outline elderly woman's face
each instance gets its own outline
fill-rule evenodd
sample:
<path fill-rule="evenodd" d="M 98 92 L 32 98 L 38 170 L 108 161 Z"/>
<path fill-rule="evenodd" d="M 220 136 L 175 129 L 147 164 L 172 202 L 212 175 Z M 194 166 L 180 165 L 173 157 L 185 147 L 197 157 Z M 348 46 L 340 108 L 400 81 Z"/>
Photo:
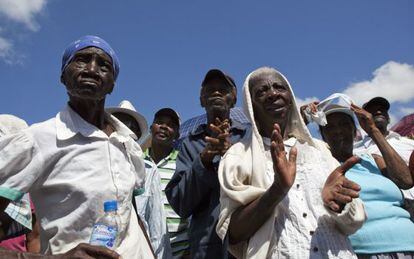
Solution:
<path fill-rule="evenodd" d="M 114 84 L 114 75 L 112 63 L 112 59 L 101 49 L 94 47 L 88 47 L 90 48 L 83 49 L 77 52 L 74 56 L 72 60 L 68 65 L 62 75 L 61 81 L 66 87 L 68 94 L 72 97 L 83 99 L 88 99 L 99 100 L 104 99 L 107 94 L 112 92 Z"/>
<path fill-rule="evenodd" d="M 260 121 L 267 120 L 273 123 L 280 122 L 287 119 L 292 105 L 292 97 L 286 81 L 282 77 L 275 73 L 264 73 L 250 79 L 249 83 L 251 98 L 256 119 Z"/>
<path fill-rule="evenodd" d="M 353 143 L 356 133 L 356 127 L 353 120 L 349 115 L 342 113 L 336 112 L 338 113 L 333 113 L 326 116 L 327 121 L 327 125 L 323 127 L 320 127 L 321 133 L 323 139 L 330 147 L 334 154 L 347 154 L 352 153 L 353 149 Z"/>

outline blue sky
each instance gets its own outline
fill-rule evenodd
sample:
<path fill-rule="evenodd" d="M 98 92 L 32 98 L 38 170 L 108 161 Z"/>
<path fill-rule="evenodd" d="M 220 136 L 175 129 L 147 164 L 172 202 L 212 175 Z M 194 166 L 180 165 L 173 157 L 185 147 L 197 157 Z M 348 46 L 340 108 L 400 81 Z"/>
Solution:
<path fill-rule="evenodd" d="M 162 107 L 172 107 L 180 113 L 183 120 L 204 113 L 199 104 L 200 83 L 209 68 L 219 68 L 233 76 L 241 92 L 242 85 L 247 74 L 258 67 L 265 65 L 275 67 L 287 76 L 297 96 L 304 100 L 322 99 L 335 92 L 347 92 L 359 103 L 373 96 L 381 95 L 389 98 L 392 104 L 391 112 L 394 121 L 406 114 L 414 112 L 414 33 L 413 1 L 257 1 L 166 1 L 28 0 L 0 0 L 0 74 L 2 90 L 0 97 L 0 113 L 10 113 L 25 119 L 29 124 L 45 120 L 53 116 L 65 105 L 67 98 L 65 90 L 59 79 L 62 53 L 67 44 L 83 35 L 95 34 L 107 40 L 118 54 L 122 66 L 114 93 L 107 98 L 107 106 L 116 106 L 122 99 L 129 99 L 150 122 L 155 111 Z M 239 93 L 239 107 L 242 100 Z"/>

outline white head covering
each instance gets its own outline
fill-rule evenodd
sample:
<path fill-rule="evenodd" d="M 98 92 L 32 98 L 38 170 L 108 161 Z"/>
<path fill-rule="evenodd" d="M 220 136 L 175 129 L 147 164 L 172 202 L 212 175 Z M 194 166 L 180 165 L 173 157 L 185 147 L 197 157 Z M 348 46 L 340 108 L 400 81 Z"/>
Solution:
<path fill-rule="evenodd" d="M 0 136 L 17 133 L 22 130 L 26 128 L 28 128 L 28 124 L 23 120 L 13 115 L 5 114 L 0 114 Z"/>
<path fill-rule="evenodd" d="M 244 111 L 246 115 L 250 121 L 252 125 L 253 133 L 255 137 L 258 141 L 263 152 L 264 150 L 262 137 L 259 132 L 255 121 L 252 102 L 251 97 L 249 83 L 251 77 L 259 75 L 263 73 L 272 73 L 277 75 L 283 78 L 287 85 L 292 98 L 292 104 L 287 126 L 286 126 L 284 139 L 285 138 L 294 136 L 298 141 L 302 143 L 307 142 L 310 146 L 315 146 L 314 142 L 300 114 L 299 108 L 297 106 L 295 96 L 293 92 L 289 82 L 285 76 L 274 68 L 266 67 L 262 67 L 257 69 L 248 75 L 246 79 L 243 87 L 244 101 L 243 105 Z"/>
<path fill-rule="evenodd" d="M 244 110 L 252 125 L 251 133 L 247 133 L 245 138 L 231 147 L 222 158 L 219 167 L 218 174 L 221 190 L 221 195 L 220 199 L 221 209 L 218 223 L 216 229 L 218 234 L 222 239 L 226 236 L 232 213 L 240 207 L 246 205 L 260 197 L 269 188 L 269 180 L 266 174 L 267 159 L 262 136 L 260 134 L 255 120 L 249 87 L 249 82 L 251 77 L 262 73 L 274 73 L 283 78 L 286 82 L 292 98 L 292 104 L 290 113 L 284 135 L 285 140 L 292 136 L 297 139 L 298 153 L 297 164 L 305 165 L 310 167 L 309 173 L 329 173 L 327 172 L 319 172 L 320 166 L 311 163 L 322 163 L 330 170 L 338 166 L 338 162 L 334 159 L 324 143 L 312 138 L 306 126 L 301 117 L 296 102 L 294 94 L 288 81 L 281 73 L 272 68 L 263 67 L 254 71 L 248 75 L 245 81 L 243 90 L 244 98 Z M 265 258 L 270 248 L 270 242 L 274 227 L 273 216 L 249 239 L 249 243 L 244 242 L 230 246 L 230 250 L 239 257 L 250 257 Z M 312 156 L 316 156 L 321 159 L 318 161 L 312 161 Z"/>

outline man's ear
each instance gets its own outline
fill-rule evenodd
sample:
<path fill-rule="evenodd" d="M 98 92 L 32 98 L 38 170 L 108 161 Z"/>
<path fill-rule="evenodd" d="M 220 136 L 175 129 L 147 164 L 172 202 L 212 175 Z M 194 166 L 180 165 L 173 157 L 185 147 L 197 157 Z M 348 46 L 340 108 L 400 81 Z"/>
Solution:
<path fill-rule="evenodd" d="M 200 96 L 199 98 L 201 107 L 204 108 L 205 108 L 204 95 L 203 86 L 200 90 Z"/>
<path fill-rule="evenodd" d="M 114 82 L 111 87 L 109 91 L 108 90 L 108 94 L 111 94 L 114 88 L 115 84 L 115 82 Z"/>
<path fill-rule="evenodd" d="M 175 136 L 174 139 L 177 140 L 178 140 L 180 136 L 179 128 L 179 126 L 175 132 Z"/>
<path fill-rule="evenodd" d="M 66 85 L 65 82 L 63 74 L 63 72 L 60 77 L 60 82 L 64 85 Z"/>
<path fill-rule="evenodd" d="M 234 100 L 231 106 L 231 108 L 235 108 L 234 107 L 237 102 L 237 92 L 235 88 L 233 86 L 232 92 L 233 98 L 234 96 L 233 100 Z"/>

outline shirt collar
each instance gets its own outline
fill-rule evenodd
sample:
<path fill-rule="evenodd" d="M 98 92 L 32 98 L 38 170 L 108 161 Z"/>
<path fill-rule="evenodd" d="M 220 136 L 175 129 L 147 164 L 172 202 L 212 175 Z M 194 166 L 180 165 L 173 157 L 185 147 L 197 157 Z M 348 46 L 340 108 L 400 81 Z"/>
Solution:
<path fill-rule="evenodd" d="M 56 128 L 57 138 L 60 140 L 66 140 L 71 138 L 79 133 L 85 137 L 91 137 L 102 138 L 107 139 L 108 137 L 104 132 L 95 126 L 86 121 L 76 112 L 68 105 L 63 110 L 56 115 Z M 131 130 L 121 123 L 118 119 L 111 115 L 105 112 L 105 119 L 115 128 L 115 132 L 117 136 L 121 142 L 125 142 L 130 137 L 134 134 Z"/>
<path fill-rule="evenodd" d="M 163 158 L 160 162 L 164 161 L 165 160 L 176 160 L 176 159 L 178 155 L 178 150 L 174 149 L 172 151 L 167 157 Z M 144 153 L 146 159 L 148 159 L 152 161 L 153 161 L 150 155 L 150 148 L 147 148 Z"/>
<path fill-rule="evenodd" d="M 248 124 L 244 124 L 239 122 L 236 120 L 231 120 L 231 125 L 230 130 L 231 132 L 235 130 L 241 131 L 245 131 L 248 126 Z M 206 131 L 207 127 L 207 124 L 203 123 L 204 124 L 200 124 L 195 130 L 193 130 L 190 134 L 194 136 L 201 134 Z"/>
<path fill-rule="evenodd" d="M 388 136 L 387 134 L 386 139 L 393 139 L 391 138 L 400 139 L 401 137 L 402 136 L 398 133 L 390 130 Z"/>

